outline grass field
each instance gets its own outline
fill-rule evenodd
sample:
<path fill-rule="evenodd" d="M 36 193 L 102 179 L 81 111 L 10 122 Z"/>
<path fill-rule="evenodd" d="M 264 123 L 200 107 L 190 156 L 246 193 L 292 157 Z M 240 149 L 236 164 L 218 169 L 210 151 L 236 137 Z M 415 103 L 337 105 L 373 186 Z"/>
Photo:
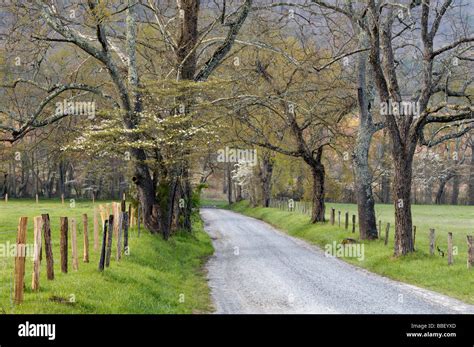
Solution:
<path fill-rule="evenodd" d="M 53 248 L 55 279 L 51 281 L 46 280 L 46 266 L 44 257 L 41 266 L 40 291 L 32 293 L 31 286 L 32 258 L 26 258 L 25 287 L 24 304 L 12 306 L 12 286 L 14 258 L 8 256 L 0 258 L 0 311 L 4 313 L 195 313 L 208 312 L 212 309 L 206 279 L 202 269 L 203 262 L 214 252 L 209 236 L 203 230 L 201 222 L 197 215 L 193 216 L 194 234 L 177 233 L 166 242 L 159 237 L 142 230 L 139 239 L 136 228 L 132 228 L 129 241 L 130 255 L 124 256 L 120 262 L 116 262 L 113 251 L 110 267 L 102 273 L 98 272 L 99 252 L 93 251 L 93 206 L 91 202 L 77 202 L 73 209 L 67 204 L 63 205 L 58 201 L 36 202 L 28 200 L 10 201 L 6 204 L 0 201 L 0 244 L 15 243 L 19 216 L 28 216 L 27 244 L 33 241 L 33 217 L 45 212 L 50 214 Z M 78 239 L 79 271 L 73 271 L 71 264 L 71 253 L 69 240 L 69 271 L 66 275 L 60 272 L 59 219 L 60 215 L 78 220 Z M 82 213 L 88 213 L 89 220 L 90 263 L 82 263 Z"/>
<path fill-rule="evenodd" d="M 203 199 L 200 201 L 200 205 L 204 207 L 208 207 L 227 208 L 228 206 L 228 202 L 224 200 L 217 200 L 207 199 Z"/>
<path fill-rule="evenodd" d="M 474 304 L 474 269 L 468 270 L 466 266 L 467 258 L 467 249 L 466 234 L 474 234 L 474 206 L 447 206 L 415 205 L 412 210 L 414 223 L 417 227 L 416 242 L 416 252 L 406 257 L 393 258 L 394 231 L 393 224 L 394 220 L 393 205 L 376 205 L 377 221 L 382 220 L 384 230 L 387 222 L 391 223 L 389 242 L 385 247 L 383 240 L 371 241 L 364 241 L 364 260 L 360 261 L 354 258 L 344 258 L 344 260 L 384 276 L 429 289 L 452 296 L 469 303 Z M 232 210 L 266 221 L 291 235 L 308 241 L 323 248 L 334 241 L 339 243 L 345 238 L 358 238 L 358 228 L 353 235 L 350 227 L 348 232 L 344 230 L 344 212 L 349 210 L 350 216 L 357 213 L 357 205 L 328 203 L 326 207 L 326 218 L 329 218 L 329 212 L 332 206 L 336 209 L 336 225 L 332 226 L 328 223 L 321 225 L 313 225 L 309 223 L 309 217 L 300 213 L 282 211 L 275 208 L 250 208 L 247 202 L 243 201 L 232 205 Z M 447 233 L 452 231 L 454 245 L 458 251 L 452 266 L 447 266 L 447 257 L 440 256 L 437 251 L 435 256 L 429 256 L 429 243 L 428 236 L 430 228 L 434 228 L 436 232 L 436 245 L 446 252 L 447 246 Z M 337 210 L 341 210 L 341 227 L 337 226 Z"/>

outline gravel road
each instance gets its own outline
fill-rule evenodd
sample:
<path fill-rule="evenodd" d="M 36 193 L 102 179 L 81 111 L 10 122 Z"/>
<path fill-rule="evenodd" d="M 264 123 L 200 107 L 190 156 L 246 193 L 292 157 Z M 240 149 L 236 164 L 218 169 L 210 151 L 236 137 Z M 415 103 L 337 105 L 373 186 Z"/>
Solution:
<path fill-rule="evenodd" d="M 459 301 L 437 293 L 388 279 L 348 264 L 336 258 L 325 256 L 324 251 L 301 240 L 288 236 L 264 222 L 226 210 L 205 208 L 200 211 L 205 224 L 205 228 L 212 238 L 216 252 L 207 265 L 209 281 L 216 313 L 303 313 L 340 314 L 349 313 L 415 314 L 474 313 L 474 306 Z"/>

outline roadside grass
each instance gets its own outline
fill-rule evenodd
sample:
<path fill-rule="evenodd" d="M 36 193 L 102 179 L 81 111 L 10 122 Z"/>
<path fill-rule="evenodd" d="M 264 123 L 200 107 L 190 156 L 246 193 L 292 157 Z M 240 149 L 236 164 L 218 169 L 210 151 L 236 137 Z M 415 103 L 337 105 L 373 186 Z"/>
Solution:
<path fill-rule="evenodd" d="M 448 206 L 414 205 L 412 209 L 414 223 L 417 227 L 415 253 L 404 257 L 393 258 L 394 232 L 394 214 L 392 205 L 376 205 L 377 223 L 380 218 L 382 222 L 382 238 L 375 241 L 361 241 L 364 246 L 364 260 L 359 260 L 355 258 L 342 258 L 343 260 L 389 278 L 412 284 L 457 298 L 470 304 L 474 304 L 474 269 L 468 270 L 466 266 L 467 260 L 467 249 L 466 234 L 474 234 L 474 208 L 470 206 Z M 325 250 L 326 245 L 330 245 L 334 242 L 339 243 L 345 238 L 354 238 L 358 240 L 358 228 L 356 224 L 356 233 L 352 234 L 352 214 L 357 214 L 357 206 L 350 204 L 327 203 L 326 210 L 326 218 L 329 219 L 329 212 L 332 207 L 336 209 L 336 222 L 333 227 L 329 223 L 312 225 L 309 221 L 309 216 L 296 212 L 287 212 L 275 208 L 249 207 L 247 200 L 231 205 L 230 209 L 264 221 L 291 235 L 305 240 L 320 247 Z M 454 256 L 454 263 L 451 267 L 447 265 L 447 254 L 443 257 L 436 252 L 434 256 L 429 256 L 429 228 L 436 228 L 436 246 L 445 251 L 447 247 L 447 232 L 453 232 L 453 244 L 458 250 L 458 254 Z M 391 223 L 388 245 L 384 245 L 383 239 L 387 222 Z M 349 212 L 350 225 L 348 232 L 344 228 L 344 218 L 345 210 Z M 341 210 L 341 227 L 338 226 L 338 210 Z"/>
<path fill-rule="evenodd" d="M 225 208 L 228 206 L 228 202 L 224 200 L 208 199 L 201 199 L 200 204 L 200 206 L 212 207 Z"/>
<path fill-rule="evenodd" d="M 89 314 L 134 313 L 147 314 L 204 313 L 212 311 L 209 291 L 203 265 L 213 251 L 211 240 L 204 231 L 202 223 L 197 213 L 193 217 L 194 233 L 177 232 L 167 241 L 142 229 L 139 238 L 136 227 L 132 228 L 129 238 L 130 255 L 117 262 L 113 251 L 110 266 L 102 274 L 97 270 L 101 251 L 95 252 L 93 248 L 93 202 L 75 201 L 75 207 L 71 208 L 67 202 L 63 206 L 60 201 L 48 200 L 36 204 L 34 200 L 11 200 L 6 204 L 0 201 L 0 245 L 15 244 L 19 216 L 28 216 L 27 244 L 33 242 L 33 217 L 45 212 L 50 214 L 52 234 L 55 280 L 47 281 L 44 253 L 41 266 L 40 289 L 37 293 L 31 291 L 32 258 L 26 258 L 24 303 L 15 306 L 11 303 L 13 283 L 14 257 L 0 257 L 0 313 L 72 313 Z M 73 271 L 69 235 L 69 266 L 67 275 L 60 271 L 59 216 L 76 217 L 78 234 L 79 271 Z M 82 263 L 83 241 L 82 213 L 87 213 L 89 218 L 90 263 Z M 117 249 L 114 241 L 113 249 Z"/>

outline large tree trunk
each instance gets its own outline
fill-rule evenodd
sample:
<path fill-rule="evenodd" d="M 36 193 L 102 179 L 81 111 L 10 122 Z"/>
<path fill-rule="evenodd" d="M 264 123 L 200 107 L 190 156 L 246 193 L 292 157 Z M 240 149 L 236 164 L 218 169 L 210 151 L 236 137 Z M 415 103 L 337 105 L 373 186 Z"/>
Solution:
<path fill-rule="evenodd" d="M 312 178 L 313 178 L 312 197 L 312 208 L 311 223 L 325 222 L 325 192 L 324 188 L 325 180 L 325 170 L 323 164 L 319 163 L 320 164 L 311 166 Z"/>
<path fill-rule="evenodd" d="M 196 70 L 196 55 L 195 48 L 198 37 L 198 16 L 200 3 L 199 0 L 184 0 L 179 3 L 184 14 L 181 23 L 180 36 L 178 42 L 178 48 L 176 54 L 177 62 L 178 80 L 193 81 Z M 190 170 L 189 166 L 188 159 L 184 158 L 182 177 L 183 182 L 182 197 L 185 201 L 185 207 L 182 211 L 184 220 L 183 224 L 183 228 L 190 232 L 192 229 L 191 221 L 192 207 L 192 190 Z M 186 100 L 183 96 L 180 100 L 187 110 L 191 100 Z M 192 124 L 185 123 L 183 127 L 188 127 Z"/>
<path fill-rule="evenodd" d="M 262 193 L 262 207 L 269 207 L 271 196 L 271 183 L 273 171 L 273 160 L 271 157 L 271 153 L 267 151 L 263 154 L 262 159 L 261 171 Z"/>
<path fill-rule="evenodd" d="M 358 209 L 360 239 L 377 239 L 377 228 L 374 205 L 375 206 L 372 188 L 372 175 L 369 165 L 369 150 L 372 137 L 376 130 L 368 106 L 369 102 L 366 83 L 366 54 L 361 54 L 359 58 L 359 78 L 358 98 L 359 108 L 359 121 L 358 134 L 354 154 L 355 186 Z"/>
<path fill-rule="evenodd" d="M 146 153 L 141 149 L 133 149 L 132 154 L 137 160 L 135 167 L 135 175 L 132 180 L 136 184 L 138 192 L 138 197 L 142 211 L 144 222 L 144 226 L 151 231 L 149 232 L 155 233 L 160 230 L 159 215 L 159 207 L 156 201 L 156 192 L 155 185 L 149 171 L 148 167 L 144 162 L 146 159 Z"/>
<path fill-rule="evenodd" d="M 372 188 L 372 175 L 370 171 L 368 160 L 370 142 L 372 135 L 367 130 L 362 127 L 359 127 L 359 133 L 354 154 L 355 180 L 355 185 L 358 209 L 360 239 L 374 239 L 378 238 L 374 204 L 375 206 Z"/>
<path fill-rule="evenodd" d="M 411 201 L 412 161 L 412 156 L 406 156 L 400 155 L 396 157 L 395 156 L 394 165 L 393 195 L 395 211 L 395 236 L 394 255 L 398 256 L 407 254 L 413 251 L 412 222 L 411 207 Z"/>

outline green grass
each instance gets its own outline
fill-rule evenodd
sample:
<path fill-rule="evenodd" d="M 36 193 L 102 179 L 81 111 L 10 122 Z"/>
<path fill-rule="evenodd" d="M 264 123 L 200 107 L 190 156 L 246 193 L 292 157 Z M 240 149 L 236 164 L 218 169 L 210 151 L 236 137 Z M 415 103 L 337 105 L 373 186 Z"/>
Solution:
<path fill-rule="evenodd" d="M 221 208 L 224 208 L 228 206 L 228 202 L 224 200 L 206 199 L 201 199 L 200 204 L 202 206 L 213 206 Z"/>
<path fill-rule="evenodd" d="M 376 205 L 377 221 L 382 219 L 384 236 L 386 223 L 390 222 L 391 226 L 388 246 L 384 245 L 383 240 L 369 241 L 363 241 L 364 247 L 364 260 L 360 261 L 355 258 L 343 258 L 345 261 L 390 278 L 436 291 L 459 299 L 474 305 L 474 269 L 468 270 L 466 266 L 467 258 L 467 249 L 466 234 L 474 234 L 474 208 L 470 206 L 449 206 L 415 205 L 412 209 L 414 223 L 417 227 L 416 242 L 416 252 L 405 257 L 393 258 L 394 231 L 393 224 L 394 220 L 393 205 Z M 349 210 L 350 216 L 357 213 L 357 205 L 328 203 L 326 207 L 326 217 L 329 218 L 329 212 L 332 206 L 336 209 L 336 223 L 333 227 L 329 223 L 313 225 L 309 223 L 309 216 L 296 212 L 288 212 L 273 208 L 250 208 L 247 202 L 242 202 L 231 205 L 232 210 L 266 221 L 291 235 L 308 241 L 323 248 L 334 241 L 339 242 L 348 237 L 358 239 L 358 227 L 353 235 L 351 224 L 348 231 L 344 230 L 344 212 Z M 454 256 L 454 263 L 451 267 L 447 265 L 447 257 L 442 257 L 436 252 L 435 256 L 429 256 L 429 241 L 428 236 L 430 228 L 436 228 L 436 245 L 446 251 L 447 245 L 447 232 L 453 232 L 453 244 L 458 250 L 458 254 Z M 338 226 L 337 218 L 339 209 L 341 213 L 341 227 Z"/>
<path fill-rule="evenodd" d="M 34 201 L 27 200 L 11 201 L 6 204 L 0 201 L 0 243 L 4 244 L 8 241 L 13 244 L 16 239 L 16 232 L 19 216 L 28 216 L 27 242 L 31 243 L 33 239 L 33 217 L 45 213 L 49 213 L 53 238 L 53 248 L 55 279 L 51 281 L 46 280 L 46 263 L 44 257 L 41 266 L 40 289 L 37 293 L 31 291 L 32 258 L 26 258 L 25 287 L 24 303 L 14 306 L 11 302 L 14 257 L 0 257 L 0 310 L 5 313 L 190 313 L 210 312 L 212 308 L 205 274 L 202 267 L 207 258 L 214 252 L 209 236 L 203 230 L 202 223 L 197 214 L 193 218 L 194 232 L 190 234 L 182 232 L 174 234 L 166 243 L 161 237 L 142 230 L 139 238 L 136 228 L 132 228 L 129 241 L 130 255 L 124 256 L 120 262 L 116 262 L 113 251 L 110 267 L 102 273 L 98 272 L 99 252 L 93 251 L 93 206 L 91 202 L 76 202 L 74 209 L 57 201 L 40 202 L 37 206 Z M 59 216 L 66 216 L 81 221 L 78 225 L 78 239 L 79 271 L 72 271 L 70 243 L 69 244 L 69 271 L 66 275 L 60 272 Z M 82 263 L 82 213 L 88 213 L 89 220 L 90 263 Z M 52 296 L 66 299 L 60 302 L 51 301 Z M 73 297 L 75 302 L 68 302 Z"/>

